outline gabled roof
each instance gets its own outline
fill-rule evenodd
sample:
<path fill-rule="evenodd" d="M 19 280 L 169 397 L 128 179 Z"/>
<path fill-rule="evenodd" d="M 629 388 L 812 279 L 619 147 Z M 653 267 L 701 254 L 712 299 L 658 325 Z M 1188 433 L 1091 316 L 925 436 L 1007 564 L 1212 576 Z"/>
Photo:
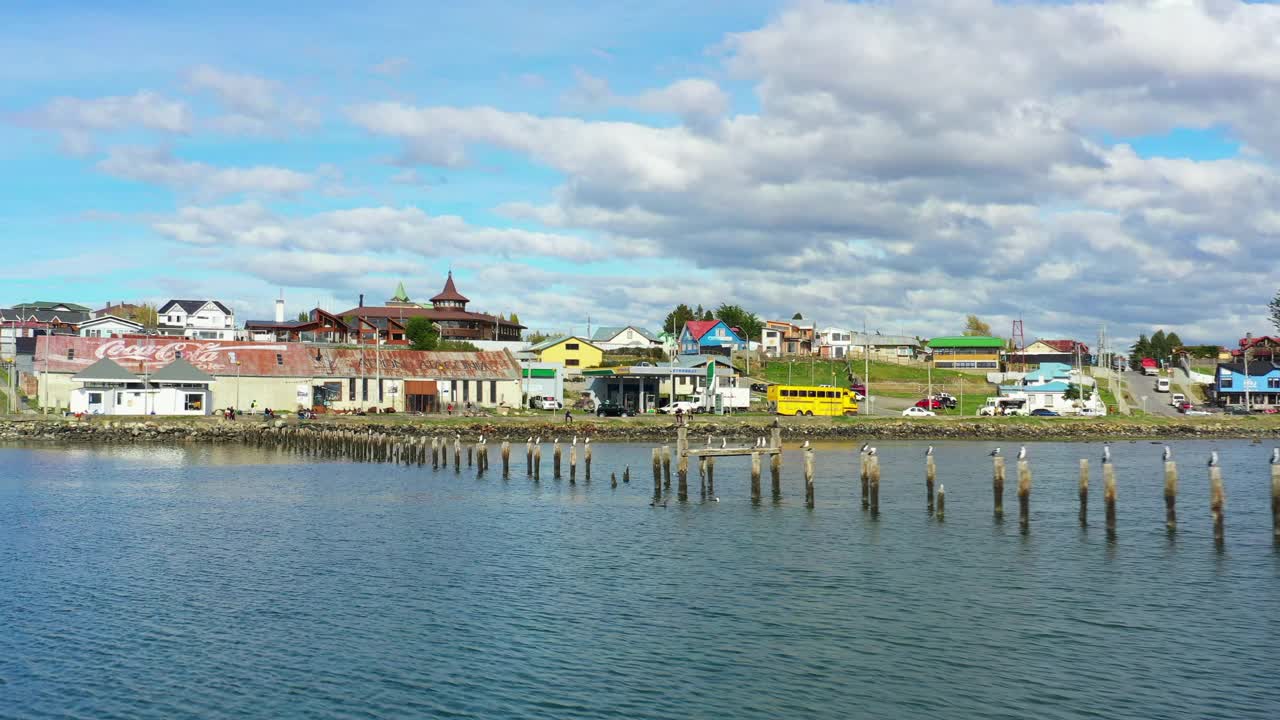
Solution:
<path fill-rule="evenodd" d="M 170 300 L 159 309 L 158 314 L 163 314 L 169 311 L 172 307 L 176 305 L 180 307 L 188 314 L 192 314 L 196 313 L 207 304 L 211 303 L 225 314 L 232 315 L 232 311 L 219 301 L 215 300 Z"/>
<path fill-rule="evenodd" d="M 402 281 L 398 283 L 395 295 L 391 299 L 391 301 L 408 303 L 410 300 L 405 289 Z"/>
<path fill-rule="evenodd" d="M 108 314 L 109 315 L 100 315 L 92 319 L 83 322 L 78 325 L 81 328 L 89 327 L 94 325 L 112 322 L 127 325 L 139 330 L 143 328 L 142 324 L 132 320 Z"/>
<path fill-rule="evenodd" d="M 969 347 L 992 348 L 1003 348 L 1006 344 L 1002 338 L 983 336 L 952 336 L 933 338 L 928 343 L 929 348 L 962 348 Z"/>
<path fill-rule="evenodd" d="M 695 340 L 699 340 L 709 332 L 713 328 L 718 325 L 722 324 L 722 320 L 711 320 L 707 321 L 686 321 L 685 328 Z"/>
<path fill-rule="evenodd" d="M 1075 353 L 1078 348 L 1082 354 L 1087 354 L 1089 350 L 1086 344 L 1070 339 L 1039 339 L 1034 342 L 1042 343 L 1052 348 L 1060 353 Z"/>
<path fill-rule="evenodd" d="M 33 310 L 55 310 L 59 308 L 64 308 L 68 311 L 89 313 L 91 308 L 74 303 L 45 301 L 34 301 L 14 305 L 14 309 Z"/>
<path fill-rule="evenodd" d="M 444 301 L 456 301 L 466 303 L 470 300 L 457 291 L 452 278 L 452 274 L 450 270 L 443 290 L 438 294 L 431 298 L 431 302 Z"/>
<path fill-rule="evenodd" d="M 185 383 L 214 383 L 214 378 L 200 370 L 184 359 L 178 358 L 149 376 L 150 382 Z"/>
<path fill-rule="evenodd" d="M 539 352 L 570 340 L 575 340 L 599 350 L 601 349 L 588 340 L 584 339 L 579 336 L 568 335 L 548 339 L 530 347 L 529 350 L 533 352 Z"/>
<path fill-rule="evenodd" d="M 593 334 L 591 340 L 598 342 L 605 342 L 615 337 L 630 328 L 651 342 L 656 342 L 659 340 L 649 330 L 632 325 L 625 326 L 603 326 L 598 328 Z"/>
<path fill-rule="evenodd" d="M 105 358 L 96 362 L 73 376 L 72 381 L 99 381 L 122 382 L 137 382 L 140 378 L 109 358 Z"/>
<path fill-rule="evenodd" d="M 1274 361 L 1260 360 L 1251 360 L 1248 364 L 1248 377 L 1264 377 L 1277 370 L 1280 370 L 1280 364 Z M 1217 374 L 1224 370 L 1240 375 L 1245 375 L 1245 364 L 1242 362 L 1232 362 L 1230 363 L 1219 363 L 1217 366 Z"/>

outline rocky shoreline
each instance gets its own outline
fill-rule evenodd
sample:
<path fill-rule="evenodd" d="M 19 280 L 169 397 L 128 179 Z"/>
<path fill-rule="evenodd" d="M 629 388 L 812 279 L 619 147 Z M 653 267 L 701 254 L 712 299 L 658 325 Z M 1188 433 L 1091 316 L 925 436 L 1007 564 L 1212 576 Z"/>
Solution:
<path fill-rule="evenodd" d="M 557 422 L 531 421 L 514 422 L 500 419 L 381 421 L 363 418 L 358 421 L 277 421 L 265 423 L 258 417 L 229 422 L 218 419 L 122 419 L 82 421 L 60 418 L 0 419 L 0 441 L 31 441 L 113 443 L 238 443 L 266 428 L 331 429 L 376 433 L 394 437 L 464 436 L 519 441 L 531 435 L 548 439 L 573 435 L 615 442 L 665 442 L 674 440 L 675 428 L 669 423 L 600 422 L 580 420 L 570 425 Z M 862 439 L 1095 441 L 1115 439 L 1280 438 L 1280 424 L 1250 421 L 1142 422 L 1137 420 L 1074 422 L 1029 422 L 1016 419 L 924 422 L 890 419 L 831 423 L 781 422 L 783 440 L 858 440 Z M 767 436 L 773 420 L 765 418 L 738 419 L 694 419 L 689 426 L 693 440 L 709 435 L 739 439 Z"/>

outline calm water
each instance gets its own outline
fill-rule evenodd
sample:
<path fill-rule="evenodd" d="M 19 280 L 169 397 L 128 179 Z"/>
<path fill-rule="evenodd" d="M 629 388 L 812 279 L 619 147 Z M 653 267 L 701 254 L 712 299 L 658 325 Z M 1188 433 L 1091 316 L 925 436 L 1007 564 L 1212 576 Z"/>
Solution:
<path fill-rule="evenodd" d="M 1101 479 L 1094 461 L 1093 527 L 1082 531 L 1075 522 L 1077 458 L 1100 456 L 1100 445 L 1031 444 L 1035 482 L 1032 532 L 1019 532 L 1011 476 L 1005 523 L 993 522 L 986 443 L 937 443 L 941 479 L 948 491 L 947 521 L 939 525 L 924 512 L 921 443 L 879 443 L 884 480 L 881 517 L 872 520 L 858 506 L 854 454 L 848 445 L 819 448 L 816 512 L 803 508 L 798 453 L 788 454 L 783 502 L 750 504 L 746 460 L 721 461 L 716 470 L 719 501 L 649 508 L 648 447 L 597 445 L 594 483 L 550 481 L 549 452 L 542 484 L 426 469 L 332 463 L 294 464 L 285 456 L 248 450 L 0 448 L 0 718 L 454 717 L 459 718 L 1075 718 L 1280 718 L 1280 556 L 1271 545 L 1266 458 L 1269 446 L 1218 442 L 1227 478 L 1227 547 L 1215 552 L 1209 532 L 1205 442 L 1175 444 L 1182 467 L 1180 532 L 1171 540 L 1164 531 L 1158 444 L 1117 444 L 1120 533 L 1109 543 L 1101 527 Z M 611 490 L 607 476 L 629 462 L 633 483 Z"/>

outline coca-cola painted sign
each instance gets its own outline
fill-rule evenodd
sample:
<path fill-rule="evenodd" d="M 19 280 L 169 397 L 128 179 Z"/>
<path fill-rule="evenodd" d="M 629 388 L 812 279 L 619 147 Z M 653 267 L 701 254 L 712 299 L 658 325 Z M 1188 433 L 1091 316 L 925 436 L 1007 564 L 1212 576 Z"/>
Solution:
<path fill-rule="evenodd" d="M 235 353 L 256 352 L 285 353 L 288 349 L 288 345 L 235 344 L 188 342 L 175 342 L 164 344 L 154 344 L 149 342 L 124 339 L 112 339 L 96 348 L 93 355 L 96 359 L 110 359 L 124 365 L 131 363 L 164 366 L 179 358 L 183 358 L 194 365 L 209 370 L 232 368 L 234 362 L 238 360 Z"/>

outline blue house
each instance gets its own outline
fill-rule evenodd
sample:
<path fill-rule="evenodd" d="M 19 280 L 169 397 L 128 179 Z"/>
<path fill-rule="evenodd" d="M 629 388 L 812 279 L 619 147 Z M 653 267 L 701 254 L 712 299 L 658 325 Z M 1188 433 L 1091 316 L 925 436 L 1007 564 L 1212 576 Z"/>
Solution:
<path fill-rule="evenodd" d="M 733 350 L 741 350 L 747 347 L 746 341 L 736 332 L 719 319 L 709 321 L 688 321 L 681 332 L 679 340 L 679 354 L 684 355 L 710 354 L 727 355 Z"/>
<path fill-rule="evenodd" d="M 1214 386 L 1218 403 L 1222 405 L 1244 405 L 1246 389 L 1249 395 L 1249 404 L 1253 407 L 1274 407 L 1280 404 L 1280 364 L 1266 360 L 1256 360 L 1248 362 L 1248 375 L 1245 374 L 1245 362 L 1220 363 L 1217 367 Z"/>

